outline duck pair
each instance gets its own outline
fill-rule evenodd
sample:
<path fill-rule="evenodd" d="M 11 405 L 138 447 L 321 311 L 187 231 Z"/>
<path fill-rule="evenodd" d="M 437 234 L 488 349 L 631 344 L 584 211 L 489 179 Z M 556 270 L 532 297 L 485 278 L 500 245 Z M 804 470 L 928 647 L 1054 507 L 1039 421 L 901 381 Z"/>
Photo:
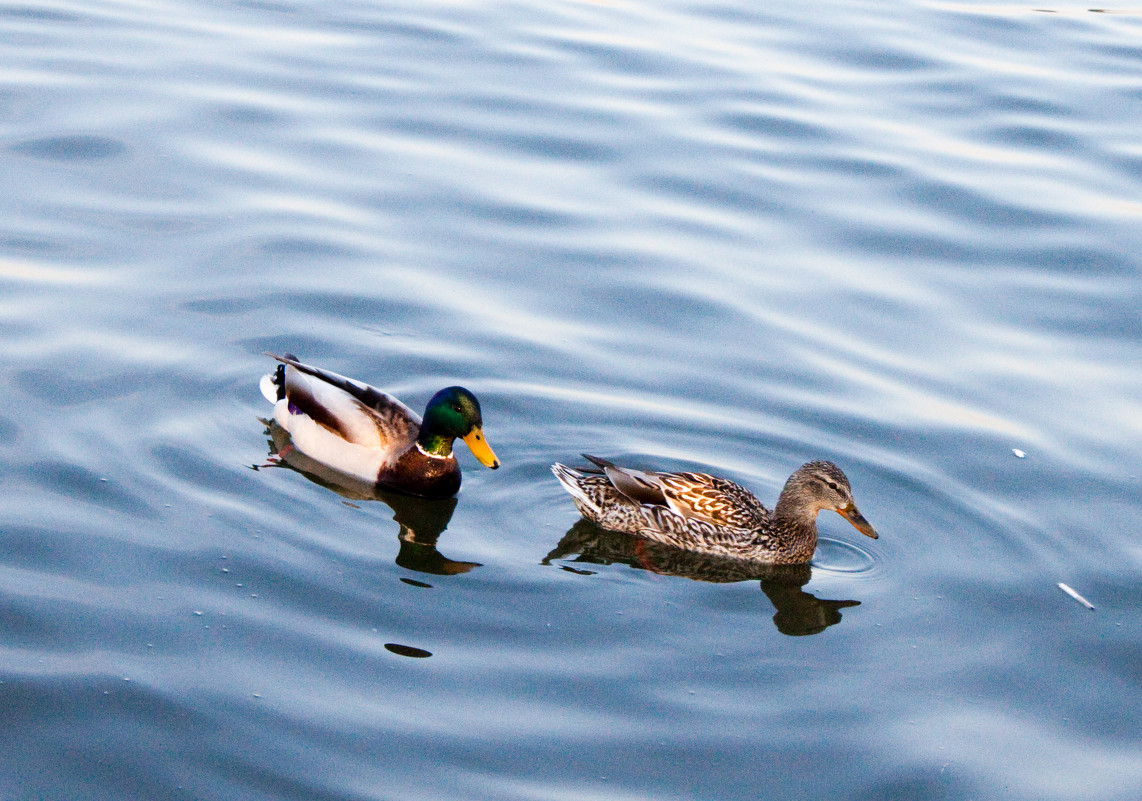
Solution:
<path fill-rule="evenodd" d="M 628 533 L 688 551 L 764 563 L 796 564 L 810 561 L 817 543 L 816 515 L 824 508 L 838 512 L 863 534 L 875 539 L 878 535 L 856 507 L 846 475 L 833 462 L 815 461 L 803 465 L 789 478 L 773 511 L 766 509 L 752 493 L 732 481 L 700 473 L 642 471 L 621 467 L 601 458 L 584 455 L 594 467 L 573 468 L 557 463 L 551 468 L 583 516 L 603 528 Z M 450 497 L 460 489 L 461 475 L 452 445 L 460 437 L 482 464 L 495 470 L 500 463 L 484 437 L 479 402 L 471 392 L 455 385 L 434 394 L 422 418 L 394 396 L 363 383 L 298 361 L 293 355 L 266 354 L 280 362 L 276 370 L 261 379 L 260 390 L 274 406 L 274 420 L 289 433 L 293 448 L 332 468 L 385 489 L 428 498 Z"/>

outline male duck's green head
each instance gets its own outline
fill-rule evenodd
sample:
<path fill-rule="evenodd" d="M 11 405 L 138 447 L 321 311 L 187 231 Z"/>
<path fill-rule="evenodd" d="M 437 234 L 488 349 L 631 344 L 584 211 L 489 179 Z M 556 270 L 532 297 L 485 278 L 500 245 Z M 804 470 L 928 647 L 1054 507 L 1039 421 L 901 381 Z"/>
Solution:
<path fill-rule="evenodd" d="M 438 391 L 429 402 L 424 415 L 418 441 L 424 451 L 441 457 L 451 454 L 453 440 L 458 437 L 463 439 L 477 459 L 485 466 L 494 469 L 499 467 L 499 461 L 484 438 L 482 427 L 482 418 L 479 402 L 471 392 L 458 385 Z"/>

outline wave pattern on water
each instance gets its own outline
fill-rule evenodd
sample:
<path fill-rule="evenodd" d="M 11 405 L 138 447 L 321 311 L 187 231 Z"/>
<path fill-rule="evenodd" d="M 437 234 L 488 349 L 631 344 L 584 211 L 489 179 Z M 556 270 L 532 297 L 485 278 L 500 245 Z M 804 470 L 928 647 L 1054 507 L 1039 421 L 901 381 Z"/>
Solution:
<path fill-rule="evenodd" d="M 1142 438 L 1140 288 L 1139 16 L 1130 10 L 943 2 L 751 6 L 737 2 L 500 3 L 34 2 L 0 8 L 0 103 L 6 192 L 0 202 L 0 452 L 5 478 L 0 500 L 0 700 L 6 712 L 0 793 L 17 798 L 634 798 L 881 797 L 1131 798 L 1138 794 L 1138 640 L 1137 456 Z M 547 469 L 586 450 L 650 467 L 703 469 L 738 480 L 772 505 L 789 473 L 811 457 L 840 462 L 881 539 L 856 545 L 844 520 L 822 515 L 823 546 L 807 576 L 738 575 L 586 529 Z M 461 382 L 478 394 L 502 470 L 482 472 L 461 448 L 465 487 L 454 508 L 423 511 L 339 489 L 314 474 L 264 466 L 276 451 L 256 379 L 272 367 L 262 351 L 283 351 L 386 388 L 420 409 L 437 388 Z M 1094 614 L 1058 593 L 1061 580 L 1095 602 Z"/>

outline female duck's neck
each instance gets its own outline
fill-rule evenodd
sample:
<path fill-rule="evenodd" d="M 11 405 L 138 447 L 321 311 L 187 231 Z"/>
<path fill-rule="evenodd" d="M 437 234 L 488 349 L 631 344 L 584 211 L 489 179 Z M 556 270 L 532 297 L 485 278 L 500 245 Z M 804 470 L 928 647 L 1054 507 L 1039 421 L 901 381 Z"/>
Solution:
<path fill-rule="evenodd" d="M 815 542 L 817 535 L 817 510 L 805 507 L 783 493 L 774 509 L 773 517 L 780 527 L 793 535 L 797 539 L 811 539 Z"/>

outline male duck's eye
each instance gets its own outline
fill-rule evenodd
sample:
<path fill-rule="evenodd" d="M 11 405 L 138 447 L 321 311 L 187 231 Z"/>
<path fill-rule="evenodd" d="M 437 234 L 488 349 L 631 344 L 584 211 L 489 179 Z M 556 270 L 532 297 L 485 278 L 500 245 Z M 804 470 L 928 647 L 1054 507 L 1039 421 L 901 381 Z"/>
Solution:
<path fill-rule="evenodd" d="M 462 412 L 460 405 L 456 404 L 455 403 L 452 407 L 453 411 L 460 413 Z"/>

